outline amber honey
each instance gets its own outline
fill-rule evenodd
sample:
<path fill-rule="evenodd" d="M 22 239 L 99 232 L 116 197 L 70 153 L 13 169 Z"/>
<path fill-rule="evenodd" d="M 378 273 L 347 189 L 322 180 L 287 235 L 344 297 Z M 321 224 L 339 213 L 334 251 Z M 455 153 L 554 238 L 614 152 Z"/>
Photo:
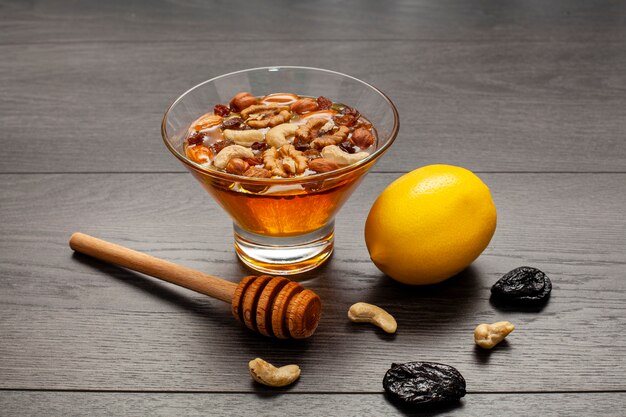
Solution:
<path fill-rule="evenodd" d="M 365 166 L 360 169 L 349 173 L 338 179 L 327 180 L 323 182 L 288 185 L 273 185 L 266 187 L 257 184 L 235 183 L 228 184 L 218 182 L 199 172 L 194 172 L 195 176 L 222 207 L 231 215 L 233 219 L 242 229 L 257 234 L 272 237 L 285 237 L 303 235 L 320 229 L 331 220 L 359 183 L 363 173 L 369 167 Z"/>

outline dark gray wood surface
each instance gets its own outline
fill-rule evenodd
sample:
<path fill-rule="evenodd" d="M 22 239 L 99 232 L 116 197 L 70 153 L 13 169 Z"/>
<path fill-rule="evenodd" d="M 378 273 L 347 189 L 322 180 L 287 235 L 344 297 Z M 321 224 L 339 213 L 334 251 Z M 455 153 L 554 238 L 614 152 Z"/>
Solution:
<path fill-rule="evenodd" d="M 409 410 L 398 410 L 391 405 L 382 394 L 341 394 L 337 395 L 311 394 L 294 395 L 277 393 L 250 394 L 196 393 L 120 393 L 64 392 L 60 393 L 40 392 L 12 392 L 0 396 L 0 406 L 7 415 L 47 416 L 53 413 L 65 416 L 81 416 L 116 415 L 130 416 L 163 416 L 182 415 L 195 416 L 218 415 L 244 415 L 270 417 L 279 415 L 318 416 L 327 415 L 347 417 L 376 416 L 398 416 L 407 415 L 430 416 L 445 415 L 456 416 L 471 415 L 486 416 L 521 415 L 525 416 L 538 415 L 589 415 L 590 409 L 593 415 L 618 415 L 626 406 L 626 394 L 620 393 L 512 394 L 476 394 L 469 396 L 460 404 L 426 412 L 413 412 Z"/>
<path fill-rule="evenodd" d="M 355 1 L 267 2 L 82 2 L 1 0 L 0 5 L 0 223 L 0 415 L 389 415 L 410 413 L 388 403 L 382 394 L 381 378 L 392 361 L 433 360 L 456 366 L 467 379 L 468 393 L 459 407 L 427 412 L 460 415 L 613 415 L 626 406 L 626 215 L 626 5 L 622 2 Z M 396 142 L 337 217 L 336 251 L 328 265 L 299 278 L 323 297 L 324 315 L 317 334 L 309 341 L 280 343 L 248 332 L 232 319 L 227 305 L 156 280 L 72 254 L 66 243 L 71 233 L 78 230 L 236 281 L 249 272 L 234 256 L 229 219 L 162 146 L 158 126 L 167 104 L 191 85 L 228 71 L 272 64 L 319 66 L 346 72 L 373 83 L 389 94 L 399 107 L 403 126 Z M 429 163 L 458 164 L 478 172 L 491 189 L 498 209 L 498 229 L 488 249 L 467 271 L 439 286 L 407 289 L 384 277 L 369 260 L 362 235 L 365 217 L 377 194 L 402 173 Z M 499 309 L 489 303 L 489 288 L 504 272 L 526 263 L 544 270 L 554 281 L 553 297 L 542 311 Z M 298 363 L 303 369 L 302 379 L 285 393 L 267 390 L 250 382 L 245 363 L 258 355 L 279 364 Z M 370 301 L 389 309 L 399 321 L 396 337 L 346 321 L 346 308 L 355 301 Z M 518 326 L 507 342 L 488 354 L 473 348 L 472 331 L 476 323 L 508 319 Z"/>

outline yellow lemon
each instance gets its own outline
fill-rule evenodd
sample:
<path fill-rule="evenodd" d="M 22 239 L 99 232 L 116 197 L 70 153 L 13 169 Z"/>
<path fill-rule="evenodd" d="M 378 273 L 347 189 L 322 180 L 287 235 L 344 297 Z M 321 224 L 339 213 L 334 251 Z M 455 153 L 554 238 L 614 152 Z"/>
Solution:
<path fill-rule="evenodd" d="M 371 259 L 381 271 L 400 282 L 415 285 L 438 283 L 460 272 L 473 262 L 488 245 L 496 229 L 496 210 L 488 187 L 472 172 L 463 168 L 449 165 L 433 165 L 420 168 L 402 176 L 388 186 L 375 201 L 366 220 L 365 239 Z"/>

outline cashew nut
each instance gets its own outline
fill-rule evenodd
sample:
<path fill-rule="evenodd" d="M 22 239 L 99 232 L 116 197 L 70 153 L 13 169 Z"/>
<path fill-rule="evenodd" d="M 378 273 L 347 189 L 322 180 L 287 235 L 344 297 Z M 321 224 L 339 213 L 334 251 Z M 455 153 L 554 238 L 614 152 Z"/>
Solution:
<path fill-rule="evenodd" d="M 263 141 L 263 133 L 259 130 L 239 130 L 225 129 L 223 132 L 224 138 L 235 142 L 235 144 L 249 147 L 255 142 L 259 142 Z"/>
<path fill-rule="evenodd" d="M 394 317 L 382 308 L 374 305 L 362 302 L 357 303 L 352 305 L 348 311 L 348 316 L 351 321 L 356 322 L 365 322 L 373 324 L 379 327 L 387 333 L 395 333 L 397 329 L 397 323 Z"/>
<path fill-rule="evenodd" d="M 252 150 L 248 148 L 238 145 L 230 145 L 221 150 L 215 157 L 213 161 L 214 165 L 220 169 L 224 169 L 228 163 L 230 159 L 237 157 L 238 158 L 253 158 L 254 154 Z"/>
<path fill-rule="evenodd" d="M 301 371 L 298 365 L 288 365 L 278 368 L 260 358 L 256 358 L 250 361 L 248 365 L 251 376 L 256 381 L 262 384 L 273 387 L 282 387 L 293 383 L 299 378 Z"/>
<path fill-rule="evenodd" d="M 299 126 L 295 124 L 291 123 L 285 123 L 274 127 L 269 130 L 266 135 L 266 141 L 269 145 L 278 149 L 279 148 L 288 143 L 287 136 L 291 136 L 295 134 Z"/>
<path fill-rule="evenodd" d="M 514 330 L 515 326 L 507 321 L 502 321 L 491 324 L 481 324 L 476 327 L 474 333 L 474 339 L 476 344 L 481 347 L 487 349 L 491 349 L 503 340 L 504 340 L 506 336 Z"/>
<path fill-rule="evenodd" d="M 330 160 L 341 166 L 349 165 L 357 162 L 369 156 L 369 153 L 365 152 L 360 152 L 352 154 L 345 152 L 335 145 L 331 145 L 323 148 L 321 152 L 322 157 Z"/>

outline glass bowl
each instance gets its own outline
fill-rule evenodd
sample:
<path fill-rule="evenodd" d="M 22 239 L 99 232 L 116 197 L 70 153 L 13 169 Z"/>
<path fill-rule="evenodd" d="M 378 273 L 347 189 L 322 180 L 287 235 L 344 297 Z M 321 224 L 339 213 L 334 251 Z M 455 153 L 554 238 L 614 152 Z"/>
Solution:
<path fill-rule="evenodd" d="M 368 171 L 393 142 L 399 130 L 398 114 L 394 105 L 386 95 L 370 84 L 345 74 L 317 68 L 281 66 L 249 69 L 218 76 L 195 86 L 176 99 L 166 112 L 162 124 L 162 135 L 166 146 L 194 176 L 232 219 L 234 227 L 234 242 L 236 253 L 245 264 L 260 272 L 283 275 L 299 273 L 310 270 L 322 264 L 332 254 L 334 235 L 334 217 Z M 253 178 L 221 172 L 190 160 L 185 154 L 183 144 L 190 125 L 201 116 L 212 110 L 215 103 L 227 104 L 236 93 L 246 91 L 255 96 L 286 92 L 304 96 L 326 96 L 334 102 L 343 103 L 357 109 L 372 123 L 377 133 L 376 147 L 372 154 L 356 163 L 330 172 L 302 177 L 277 179 Z"/>

